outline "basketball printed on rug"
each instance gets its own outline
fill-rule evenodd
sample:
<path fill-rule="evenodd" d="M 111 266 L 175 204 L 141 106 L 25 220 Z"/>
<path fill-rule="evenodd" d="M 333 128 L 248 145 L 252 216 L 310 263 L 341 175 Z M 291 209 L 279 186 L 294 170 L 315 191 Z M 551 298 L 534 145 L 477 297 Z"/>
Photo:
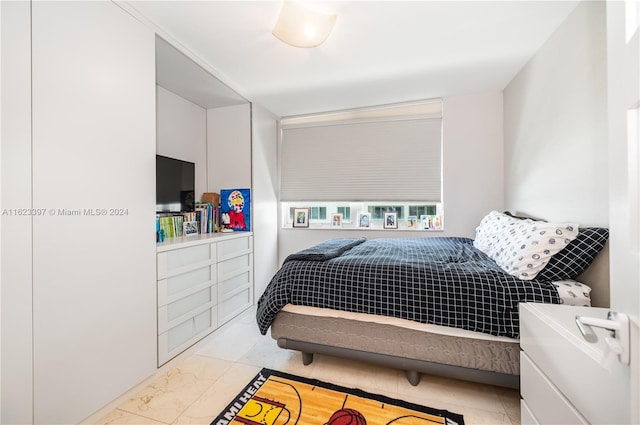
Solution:
<path fill-rule="evenodd" d="M 463 415 L 419 405 L 356 389 L 352 389 L 316 380 L 296 376 L 264 368 L 225 409 L 217 418 L 212 421 L 210 425 L 430 425 L 464 425 Z"/>

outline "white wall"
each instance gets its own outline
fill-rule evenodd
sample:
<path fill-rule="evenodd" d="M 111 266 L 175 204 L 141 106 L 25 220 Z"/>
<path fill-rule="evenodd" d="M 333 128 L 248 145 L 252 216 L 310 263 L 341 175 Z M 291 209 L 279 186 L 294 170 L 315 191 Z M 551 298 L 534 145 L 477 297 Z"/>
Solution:
<path fill-rule="evenodd" d="M 500 210 L 504 208 L 503 139 L 502 131 L 503 121 L 503 102 L 502 93 L 495 92 L 445 98 L 443 116 L 444 162 L 443 171 L 445 236 L 454 236 L 475 237 L 475 229 L 483 217 L 491 210 Z"/>
<path fill-rule="evenodd" d="M 573 221 L 585 226 L 609 226 L 609 193 L 606 48 L 606 15 L 604 2 L 581 2 L 504 90 L 505 184 L 505 207 L 510 211 L 554 221 Z M 597 261 L 598 266 L 589 271 L 590 277 L 580 277 L 583 281 L 595 283 L 591 296 L 593 305 L 605 307 L 609 305 L 607 247 Z"/>
<path fill-rule="evenodd" d="M 572 220 L 584 225 L 608 225 L 607 109 L 606 76 L 606 16 L 604 2 L 582 2 L 510 83 L 504 91 L 505 185 L 505 205 L 507 209 L 550 220 Z"/>
<path fill-rule="evenodd" d="M 492 209 L 502 209 L 504 204 L 503 191 L 502 93 L 497 92 L 452 97 L 444 99 L 443 120 L 443 171 L 444 189 L 443 193 L 445 230 L 441 232 L 431 232 L 345 229 L 339 230 L 301 229 L 279 228 L 279 263 L 291 253 L 331 238 L 342 237 L 358 237 L 365 236 L 369 238 L 396 237 L 452 236 L 475 237 L 475 229 L 483 216 Z"/>
<path fill-rule="evenodd" d="M 195 192 L 196 200 L 200 200 L 202 193 L 207 191 L 207 110 L 157 85 L 157 118 L 156 122 L 157 134 L 156 150 L 157 154 L 195 163 Z"/>
<path fill-rule="evenodd" d="M 1 385 L 0 399 L 2 404 L 0 422 L 6 424 L 33 423 L 32 324 L 32 297 L 32 217 L 2 215 L 1 220 L 1 310 Z M 2 12 L 1 31 L 1 59 L 2 123 L 1 136 L 2 208 L 28 208 L 32 206 L 31 174 L 31 109 L 30 4 L 26 2 L 0 2 Z"/>
<path fill-rule="evenodd" d="M 251 170 L 251 103 L 239 105 L 212 109 L 207 109 L 207 136 L 208 150 L 207 154 L 208 172 L 208 191 L 219 193 L 221 189 L 250 188 L 252 183 Z"/>
<path fill-rule="evenodd" d="M 278 231 L 278 179 L 277 156 L 277 118 L 265 109 L 253 103 L 252 113 L 253 198 L 254 252 L 254 279 L 255 301 L 260 297 L 278 267 L 277 245 Z"/>

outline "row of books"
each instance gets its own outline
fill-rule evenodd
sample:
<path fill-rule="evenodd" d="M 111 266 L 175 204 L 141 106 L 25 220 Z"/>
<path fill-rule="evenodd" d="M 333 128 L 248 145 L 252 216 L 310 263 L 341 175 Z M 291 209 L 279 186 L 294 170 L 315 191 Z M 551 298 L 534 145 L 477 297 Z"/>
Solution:
<path fill-rule="evenodd" d="M 171 215 L 169 216 L 157 216 L 156 219 L 157 241 L 161 242 L 165 239 L 180 236 L 182 236 L 183 230 L 184 216 L 180 215 Z"/>
<path fill-rule="evenodd" d="M 219 230 L 219 206 L 204 202 L 196 202 L 195 207 L 195 213 L 188 213 L 196 215 L 196 220 L 193 220 L 199 222 L 200 233 L 211 233 L 215 232 Z M 198 218 L 198 213 L 200 214 Z"/>
<path fill-rule="evenodd" d="M 194 226 L 185 226 L 185 223 L 191 223 L 195 222 L 195 228 L 199 234 L 212 233 L 219 230 L 219 218 L 218 207 L 208 203 L 201 202 L 197 202 L 195 206 L 195 211 L 169 215 L 160 215 L 156 217 L 156 230 L 158 234 L 157 240 L 160 242 L 167 238 L 179 237 L 185 235 L 185 228 L 188 236 L 194 230 Z"/>

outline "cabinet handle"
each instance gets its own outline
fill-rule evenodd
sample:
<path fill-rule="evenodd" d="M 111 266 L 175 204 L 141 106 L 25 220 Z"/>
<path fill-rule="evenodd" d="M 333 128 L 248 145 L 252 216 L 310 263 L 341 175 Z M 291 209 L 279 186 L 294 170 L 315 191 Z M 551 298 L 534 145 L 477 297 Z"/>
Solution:
<path fill-rule="evenodd" d="M 576 324 L 582 335 L 585 340 L 591 343 L 597 342 L 598 338 L 592 327 L 602 328 L 609 331 L 610 336 L 605 338 L 606 342 L 606 351 L 604 360 L 610 356 L 610 353 L 616 354 L 620 362 L 624 364 L 629 364 L 629 353 L 630 349 L 629 340 L 629 319 L 626 314 L 609 311 L 607 319 L 588 317 L 576 315 L 575 320 Z"/>

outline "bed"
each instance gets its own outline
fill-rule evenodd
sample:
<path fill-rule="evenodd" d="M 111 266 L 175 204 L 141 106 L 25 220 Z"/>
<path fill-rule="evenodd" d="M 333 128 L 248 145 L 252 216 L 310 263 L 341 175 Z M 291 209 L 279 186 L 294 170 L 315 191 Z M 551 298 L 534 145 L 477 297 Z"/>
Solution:
<path fill-rule="evenodd" d="M 258 301 L 257 320 L 261 333 L 266 334 L 270 330 L 279 347 L 301 351 L 304 364 L 312 363 L 314 354 L 324 354 L 377 363 L 404 370 L 410 383 L 417 386 L 423 372 L 513 388 L 519 387 L 519 331 L 518 308 L 521 302 L 567 303 L 577 305 L 589 304 L 590 285 L 579 281 L 606 243 L 608 231 L 602 228 L 581 228 L 576 224 L 556 224 L 528 219 L 524 220 L 493 211 L 479 225 L 475 239 L 451 237 L 352 239 L 333 239 L 288 256 Z M 545 238 L 557 231 L 564 232 L 562 236 L 554 235 L 552 244 Z M 537 260 L 517 261 L 522 253 Z"/>

